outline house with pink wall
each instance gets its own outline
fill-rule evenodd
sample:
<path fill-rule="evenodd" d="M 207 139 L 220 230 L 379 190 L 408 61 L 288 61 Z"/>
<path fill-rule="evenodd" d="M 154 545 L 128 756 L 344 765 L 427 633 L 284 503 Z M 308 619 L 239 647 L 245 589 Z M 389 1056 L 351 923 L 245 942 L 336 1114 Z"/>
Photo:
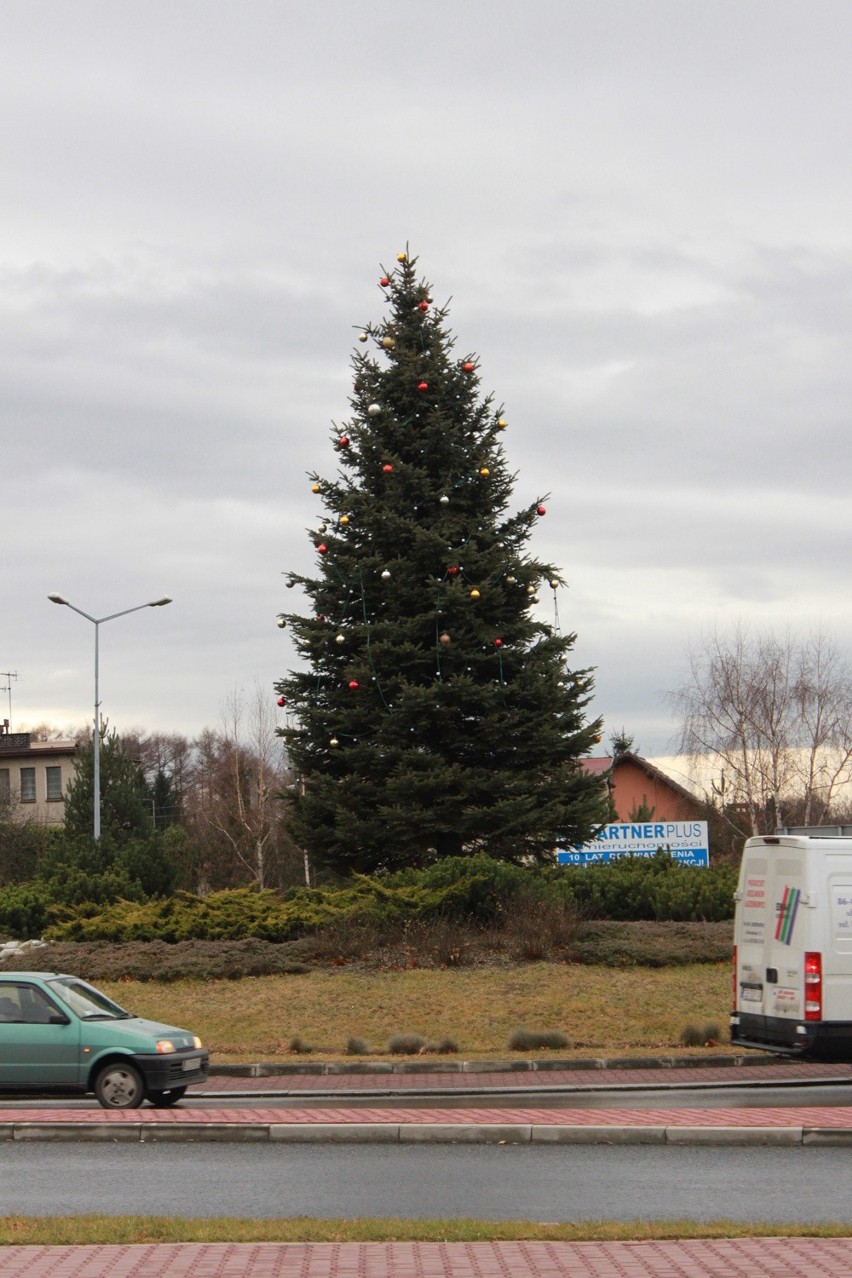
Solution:
<path fill-rule="evenodd" d="M 588 758 L 581 761 L 584 770 L 595 775 L 606 777 L 617 820 L 627 822 L 641 809 L 652 814 L 655 819 L 680 821 L 700 819 L 703 813 L 703 805 L 699 799 L 647 760 L 630 752 L 624 752 L 612 757 Z"/>

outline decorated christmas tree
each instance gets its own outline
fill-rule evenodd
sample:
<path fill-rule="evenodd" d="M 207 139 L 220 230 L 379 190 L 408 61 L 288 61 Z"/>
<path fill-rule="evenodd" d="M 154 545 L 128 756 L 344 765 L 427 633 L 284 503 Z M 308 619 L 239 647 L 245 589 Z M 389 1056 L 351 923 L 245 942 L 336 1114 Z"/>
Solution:
<path fill-rule="evenodd" d="M 536 523 L 546 515 L 545 497 L 507 514 L 513 486 L 502 443 L 508 423 L 491 396 L 482 396 L 477 357 L 455 354 L 445 306 L 438 306 L 407 253 L 399 253 L 395 267 L 380 278 L 386 317 L 363 328 L 353 357 L 354 379 L 350 418 L 331 435 L 338 466 L 336 478 L 309 477 L 322 512 L 311 535 L 317 554 L 316 576 L 287 574 L 287 585 L 300 585 L 312 603 L 311 615 L 279 614 L 305 664 L 275 685 L 288 722 L 282 730 L 300 784 L 291 831 L 315 863 L 340 871 L 370 872 L 402 868 L 481 851 L 506 861 L 551 860 L 555 848 L 587 840 L 608 815 L 604 790 L 578 763 L 599 739 L 600 723 L 586 721 L 593 678 L 566 666 L 576 635 L 561 633 L 555 606 L 553 624 L 542 620 L 538 608 L 543 591 L 557 593 L 564 582 L 557 568 L 531 557 L 526 547 Z"/>

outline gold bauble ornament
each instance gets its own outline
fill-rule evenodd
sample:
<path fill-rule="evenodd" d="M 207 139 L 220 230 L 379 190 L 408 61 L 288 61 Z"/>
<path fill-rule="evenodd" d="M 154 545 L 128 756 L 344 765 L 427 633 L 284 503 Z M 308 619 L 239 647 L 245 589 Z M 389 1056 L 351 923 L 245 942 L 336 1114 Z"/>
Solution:
<path fill-rule="evenodd" d="M 349 516 L 344 514 L 340 517 L 339 522 L 341 526 L 347 526 L 350 522 Z"/>
<path fill-rule="evenodd" d="M 508 428 L 508 421 L 502 417 L 497 420 L 497 426 L 500 430 L 504 430 Z"/>
<path fill-rule="evenodd" d="M 368 333 L 363 331 L 359 335 L 358 340 L 363 343 L 368 340 Z"/>
<path fill-rule="evenodd" d="M 479 471 L 480 476 L 485 477 L 489 477 L 491 473 L 489 467 L 481 467 Z"/>
<path fill-rule="evenodd" d="M 404 263 L 407 259 L 407 255 L 405 252 L 401 252 L 396 255 L 396 260 L 401 263 Z"/>
<path fill-rule="evenodd" d="M 312 493 L 316 494 L 320 494 L 321 488 L 318 483 L 314 483 L 311 489 Z"/>
<path fill-rule="evenodd" d="M 439 643 L 443 646 L 447 646 L 451 643 L 451 639 L 449 635 L 445 632 L 440 634 L 439 639 Z"/>
<path fill-rule="evenodd" d="M 393 349 L 395 346 L 395 340 L 391 335 L 387 335 L 382 338 L 381 344 L 384 349 L 389 350 Z"/>
<path fill-rule="evenodd" d="M 481 597 L 480 591 L 475 588 L 470 591 L 470 598 L 475 600 Z"/>

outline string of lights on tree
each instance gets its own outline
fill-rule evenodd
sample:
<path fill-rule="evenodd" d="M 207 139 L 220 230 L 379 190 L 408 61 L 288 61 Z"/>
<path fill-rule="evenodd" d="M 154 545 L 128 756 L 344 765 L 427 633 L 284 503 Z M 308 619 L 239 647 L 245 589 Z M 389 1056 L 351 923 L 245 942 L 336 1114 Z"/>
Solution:
<path fill-rule="evenodd" d="M 349 579 L 339 568 L 339 548 L 357 519 L 357 510 L 341 508 L 342 487 L 340 481 L 325 482 L 315 473 L 309 476 L 312 494 L 326 499 L 328 513 L 311 534 L 317 553 L 341 584 L 337 615 L 316 614 L 316 621 L 327 628 L 326 641 L 342 648 L 352 643 L 345 630 L 353 601 L 359 604 L 364 635 L 363 644 L 373 686 L 381 704 L 387 711 L 393 708 L 383 691 L 381 678 L 371 659 L 371 632 L 376 617 L 370 615 L 362 570 Z M 443 627 L 442 591 L 448 588 L 465 592 L 474 607 L 493 583 L 471 580 L 464 567 L 464 550 L 471 533 L 449 547 L 445 562 L 436 562 L 431 582 L 435 603 L 435 679 L 443 679 L 442 654 L 454 642 L 452 633 Z M 436 499 L 438 508 L 447 508 L 466 483 L 487 483 L 491 476 L 489 460 L 495 451 L 494 434 L 508 430 L 509 424 L 501 409 L 493 417 L 483 434 L 483 462 L 472 473 L 454 476 L 450 488 Z M 539 604 L 540 579 L 530 579 L 536 566 L 527 564 L 527 571 L 508 558 L 501 572 L 506 585 L 521 590 L 530 606 Z M 362 345 L 373 342 L 377 351 L 389 356 L 398 345 L 389 322 L 378 326 L 363 326 L 357 338 Z M 341 434 L 336 431 L 331 443 L 339 455 L 360 459 L 358 422 L 351 422 Z M 364 402 L 364 384 L 357 379 L 353 384 L 354 406 L 375 426 L 390 407 L 379 402 Z M 427 321 L 434 298 L 425 289 L 415 308 L 424 321 L 420 327 L 420 348 L 425 354 L 429 349 L 430 326 Z M 421 376 L 416 383 L 417 395 L 423 397 L 424 409 L 409 415 L 403 424 L 415 432 L 428 406 L 430 386 Z M 506 642 L 500 633 L 493 638 L 497 682 L 505 686 L 504 653 Z M 389 454 L 375 469 L 386 484 L 393 483 L 399 465 Z M 554 575 L 547 582 L 553 593 L 554 631 L 561 633 L 556 595 L 562 579 Z M 475 356 L 465 356 L 458 366 L 466 378 L 476 378 L 478 367 Z M 343 677 L 342 684 L 353 695 L 363 689 L 360 679 Z M 548 513 L 542 498 L 530 507 L 540 519 Z M 392 274 L 382 274 L 378 286 L 386 292 L 392 288 Z M 377 574 L 382 582 L 390 582 L 393 573 L 387 565 Z M 403 267 L 408 263 L 408 252 L 399 252 L 396 262 Z M 423 519 L 424 509 L 414 504 L 411 516 Z M 284 611 L 275 619 L 282 630 L 288 623 Z M 281 693 L 276 702 L 281 709 L 287 708 L 287 698 Z M 287 585 L 293 587 L 299 578 L 289 573 Z M 328 741 L 335 748 L 341 743 L 337 734 Z M 320 692 L 322 676 L 317 674 L 316 691 Z M 357 495 L 353 493 L 352 507 L 359 505 Z M 437 311 L 442 320 L 447 308 Z"/>
<path fill-rule="evenodd" d="M 307 530 L 314 552 L 311 572 L 285 571 L 285 585 L 301 587 L 308 609 L 277 614 L 302 663 L 275 683 L 286 748 L 300 784 L 291 806 L 292 836 L 318 861 L 334 869 L 373 872 L 486 849 L 494 857 L 547 859 L 558 839 L 582 841 L 600 819 L 600 786 L 577 765 L 601 729 L 585 717 L 593 683 L 590 670 L 571 671 L 567 663 L 576 636 L 560 631 L 556 594 L 565 583 L 559 569 L 534 557 L 527 544 L 547 512 L 546 495 L 512 510 L 515 482 L 504 451 L 509 422 L 502 406 L 481 389 L 478 355 L 458 352 L 447 322 L 448 305 L 438 305 L 406 249 L 378 281 L 383 313 L 379 320 L 356 326 L 348 417 L 329 431 L 336 472 L 307 476 L 321 513 Z M 553 623 L 541 617 L 541 594 L 553 591 Z"/>

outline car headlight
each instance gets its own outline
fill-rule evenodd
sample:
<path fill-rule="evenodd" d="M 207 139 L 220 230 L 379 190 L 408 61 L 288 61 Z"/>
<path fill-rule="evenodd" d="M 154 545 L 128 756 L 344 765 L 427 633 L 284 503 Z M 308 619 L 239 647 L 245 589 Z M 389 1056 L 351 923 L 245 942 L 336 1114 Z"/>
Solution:
<path fill-rule="evenodd" d="M 165 1054 L 174 1053 L 176 1049 L 173 1042 L 168 1039 L 162 1039 L 156 1041 L 156 1052 L 159 1054 Z"/>
<path fill-rule="evenodd" d="M 198 1049 L 202 1048 L 202 1041 L 200 1037 L 194 1035 L 193 1040 L 194 1048 Z"/>

